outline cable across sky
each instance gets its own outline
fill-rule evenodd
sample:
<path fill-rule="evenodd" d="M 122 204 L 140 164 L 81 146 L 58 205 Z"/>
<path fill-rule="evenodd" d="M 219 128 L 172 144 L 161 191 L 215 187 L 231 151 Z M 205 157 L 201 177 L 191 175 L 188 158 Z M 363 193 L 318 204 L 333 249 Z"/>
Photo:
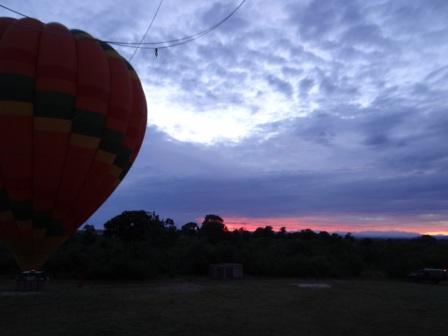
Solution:
<path fill-rule="evenodd" d="M 96 39 L 97 41 L 106 43 L 117 46 L 136 49 L 131 59 L 137 51 L 139 49 L 152 49 L 150 50 L 169 48 L 178 46 L 189 43 L 206 35 L 210 33 L 218 28 L 233 16 L 244 4 L 248 0 L 241 0 L 239 4 L 228 14 L 222 19 L 215 24 L 206 29 L 191 35 L 188 35 L 180 38 L 163 41 L 151 42 L 143 42 L 154 21 L 157 15 L 163 0 L 161 0 L 157 9 L 141 41 L 137 42 L 123 41 L 113 41 Z M 30 18 L 30 16 L 11 8 L 4 5 L 0 3 L 0 7 L 11 12 L 15 14 L 26 18 Z"/>
<path fill-rule="evenodd" d="M 160 0 L 159 4 L 154 14 L 152 19 L 149 24 L 140 42 L 141 43 L 143 43 L 148 33 L 151 28 L 154 21 L 157 16 L 162 4 L 164 0 Z M 139 49 L 140 48 L 136 48 L 133 53 L 129 60 L 130 63 L 135 56 Z"/>

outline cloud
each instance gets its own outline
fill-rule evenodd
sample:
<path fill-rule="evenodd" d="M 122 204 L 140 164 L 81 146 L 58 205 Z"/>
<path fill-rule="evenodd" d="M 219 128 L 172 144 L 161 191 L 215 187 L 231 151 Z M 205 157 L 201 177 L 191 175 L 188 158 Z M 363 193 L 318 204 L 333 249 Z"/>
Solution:
<path fill-rule="evenodd" d="M 228 2 L 214 2 L 202 13 L 201 18 L 203 25 L 209 27 L 214 26 L 218 22 L 227 16 L 232 11 L 233 11 L 237 3 L 233 4 Z M 249 25 L 246 19 L 237 13 L 232 19 L 231 23 L 224 23 L 221 30 L 219 32 L 224 34 L 222 35 L 228 35 L 228 33 L 232 33 L 241 34 L 244 30 Z"/>
<path fill-rule="evenodd" d="M 177 141 L 158 129 L 151 129 L 138 161 L 115 198 L 110 201 L 113 209 L 139 208 L 154 209 L 181 222 L 191 220 L 210 212 L 231 216 L 243 216 L 253 218 L 290 216 L 299 218 L 319 214 L 341 218 L 350 214 L 354 218 L 385 215 L 390 218 L 420 216 L 431 213 L 446 214 L 448 194 L 448 178 L 443 160 L 446 155 L 443 151 L 421 152 L 419 147 L 398 147 L 380 142 L 376 147 L 366 142 L 352 143 L 353 139 L 363 140 L 365 132 L 362 127 L 367 127 L 365 120 L 371 120 L 373 129 L 377 128 L 383 117 L 370 111 L 355 121 L 324 114 L 313 115 L 284 124 L 265 125 L 264 132 L 275 132 L 269 140 L 257 135 L 238 144 L 225 144 L 210 146 Z M 422 159 L 433 161 L 427 166 L 422 163 Z M 405 118 L 397 118 L 396 123 L 404 123 Z M 439 137 L 440 149 L 446 141 Z M 377 146 L 383 146 L 383 151 L 378 153 Z M 445 139 L 447 133 L 436 133 Z"/>
<path fill-rule="evenodd" d="M 300 81 L 299 85 L 301 94 L 306 96 L 314 84 L 314 82 L 312 79 L 308 78 L 304 78 Z"/>
<path fill-rule="evenodd" d="M 237 14 L 216 31 L 191 43 L 174 48 L 161 49 L 156 59 L 152 50 L 140 50 L 133 62 L 141 77 L 148 98 L 149 132 L 135 166 L 121 186 L 93 220 L 99 222 L 117 211 L 142 207 L 185 222 L 209 212 L 236 217 L 313 218 L 320 215 L 334 216 L 337 224 L 362 225 L 360 218 L 388 218 L 388 226 L 397 217 L 397 228 L 419 220 L 426 225 L 443 225 L 446 215 L 448 157 L 446 147 L 448 140 L 448 65 L 447 61 L 448 5 L 444 0 L 391 1 L 331 0 L 276 1 L 247 2 Z M 37 6 L 35 1 L 5 1 L 11 6 L 47 21 L 61 20 L 71 27 L 78 27 L 110 40 L 140 40 L 157 3 L 140 0 L 124 8 L 121 1 L 73 2 L 41 0 Z M 148 37 L 148 41 L 172 39 L 195 33 L 212 25 L 229 12 L 238 2 L 193 0 L 186 2 L 165 2 Z M 128 58 L 133 50 L 119 48 Z M 437 214 L 437 219 L 423 217 Z"/>
<path fill-rule="evenodd" d="M 266 78 L 267 82 L 275 89 L 283 94 L 288 98 L 292 96 L 293 92 L 293 88 L 291 84 L 286 81 L 282 80 L 279 78 L 271 74 L 270 74 L 266 76 Z"/>

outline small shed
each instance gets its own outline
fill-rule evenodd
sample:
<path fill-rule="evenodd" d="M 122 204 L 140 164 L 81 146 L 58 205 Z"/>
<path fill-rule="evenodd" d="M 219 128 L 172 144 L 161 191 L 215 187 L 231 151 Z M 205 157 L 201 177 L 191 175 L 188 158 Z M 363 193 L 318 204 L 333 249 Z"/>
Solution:
<path fill-rule="evenodd" d="M 44 289 L 49 279 L 45 272 L 39 271 L 25 271 L 18 275 L 16 279 L 16 291 L 21 291 L 25 292 L 34 291 L 39 291 Z"/>
<path fill-rule="evenodd" d="M 243 265 L 238 263 L 222 263 L 218 264 L 211 264 L 209 267 L 209 274 L 211 278 L 216 279 L 224 280 L 227 279 L 241 279 L 243 276 Z"/>

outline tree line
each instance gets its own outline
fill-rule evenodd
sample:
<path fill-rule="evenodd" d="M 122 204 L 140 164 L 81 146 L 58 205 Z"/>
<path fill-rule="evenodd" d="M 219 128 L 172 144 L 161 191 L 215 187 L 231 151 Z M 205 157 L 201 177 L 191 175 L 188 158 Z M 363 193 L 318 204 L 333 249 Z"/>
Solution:
<path fill-rule="evenodd" d="M 91 225 L 86 225 L 72 237 L 49 259 L 44 268 L 53 277 L 87 279 L 144 280 L 160 276 L 207 275 L 210 263 L 242 263 L 246 274 L 257 276 L 284 276 L 322 278 L 353 277 L 377 278 L 382 277 L 404 277 L 413 270 L 425 267 L 448 268 L 448 240 L 440 240 L 424 235 L 414 239 L 356 239 L 350 234 L 340 235 L 323 231 L 315 232 L 309 229 L 290 233 L 284 228 L 276 232 L 269 226 L 257 228 L 253 233 L 244 229 L 228 230 L 221 216 L 209 214 L 200 225 L 194 222 L 185 223 L 179 230 L 172 219 L 162 219 L 155 212 L 138 211 L 126 211 L 104 223 L 104 230 L 100 232 Z M 19 271 L 14 259 L 10 253 L 0 247 L 0 275 L 15 274 Z"/>

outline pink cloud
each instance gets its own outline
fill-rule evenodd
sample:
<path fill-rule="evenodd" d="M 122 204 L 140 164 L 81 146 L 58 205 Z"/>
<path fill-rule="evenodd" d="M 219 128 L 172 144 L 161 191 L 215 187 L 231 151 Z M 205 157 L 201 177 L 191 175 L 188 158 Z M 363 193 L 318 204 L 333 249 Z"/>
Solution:
<path fill-rule="evenodd" d="M 231 230 L 242 228 L 252 231 L 259 227 L 272 226 L 274 230 L 278 231 L 281 227 L 285 227 L 287 231 L 297 231 L 305 229 L 311 229 L 315 231 L 342 232 L 363 232 L 368 231 L 391 232 L 395 231 L 406 232 L 412 232 L 422 234 L 448 234 L 448 220 L 444 220 L 435 216 L 427 216 L 429 215 L 407 217 L 403 216 L 399 217 L 395 216 L 364 216 L 357 214 L 331 215 L 327 215 L 296 217 L 266 217 L 262 218 L 254 217 L 222 216 L 227 227 Z"/>

